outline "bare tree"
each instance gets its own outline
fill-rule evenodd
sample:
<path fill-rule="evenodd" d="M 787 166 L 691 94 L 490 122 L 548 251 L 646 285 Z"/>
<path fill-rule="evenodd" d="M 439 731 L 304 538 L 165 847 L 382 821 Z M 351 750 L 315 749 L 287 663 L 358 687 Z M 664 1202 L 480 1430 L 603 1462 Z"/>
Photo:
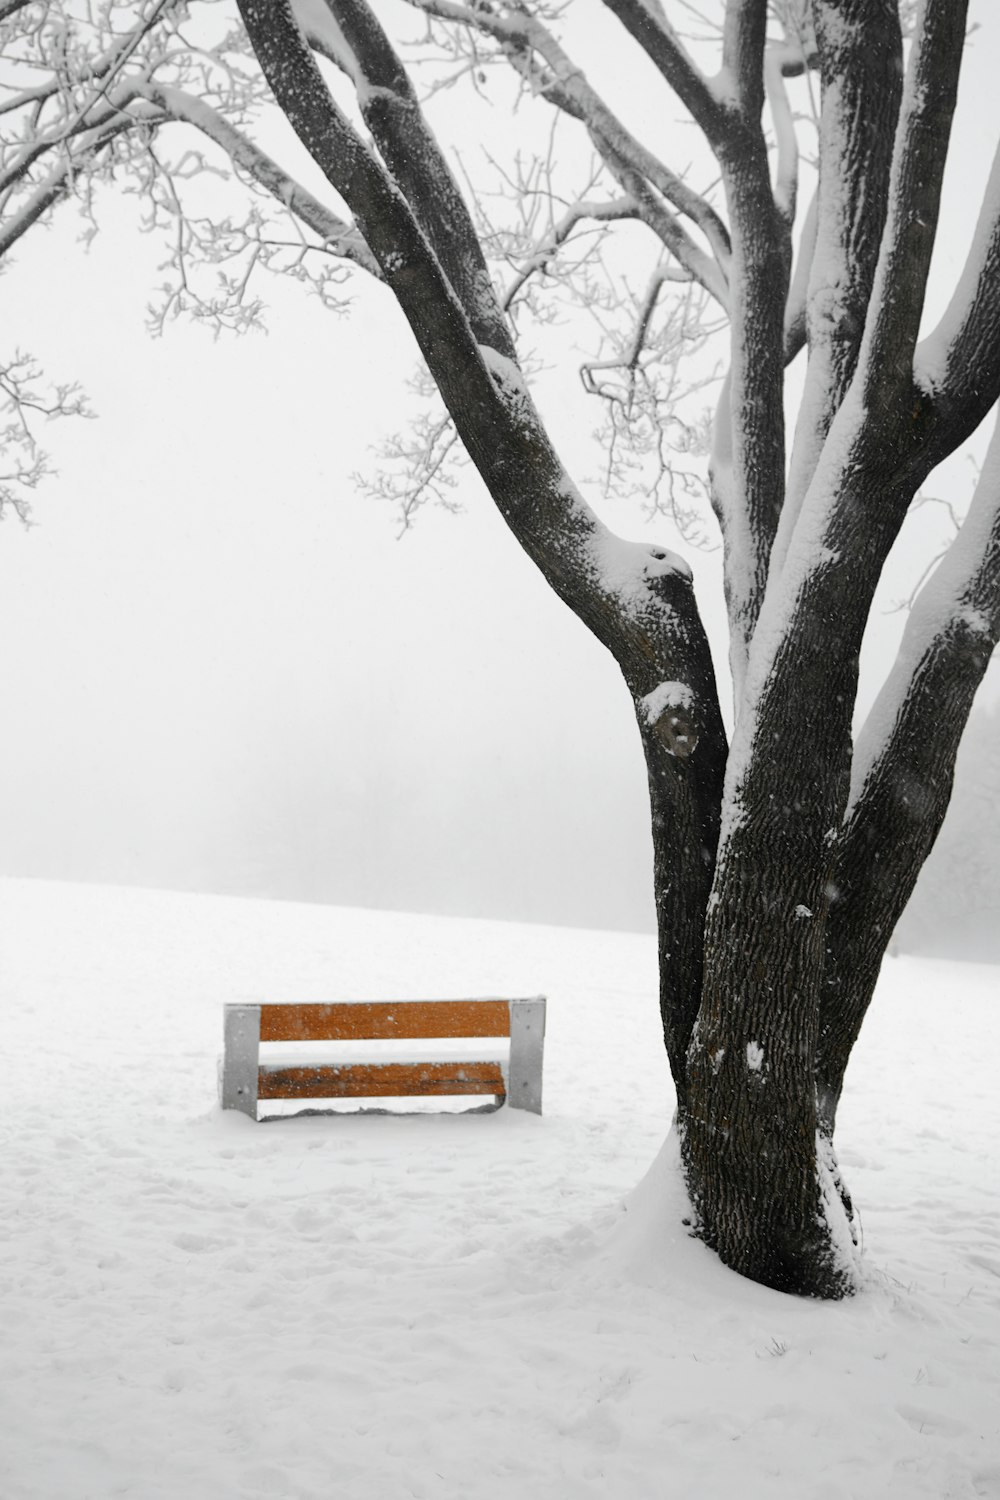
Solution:
<path fill-rule="evenodd" d="M 430 128 L 410 72 L 368 0 L 238 0 L 247 38 L 219 26 L 219 7 L 113 4 L 81 21 L 51 5 L 8 2 L 0 7 L 13 85 L 7 96 L 0 254 L 58 200 L 91 195 L 101 178 L 125 180 L 175 236 L 161 318 L 184 303 L 220 325 L 254 321 L 251 279 L 262 267 L 294 272 L 331 299 L 348 262 L 380 279 L 400 303 L 447 414 L 404 454 L 434 480 L 455 430 L 514 535 L 557 593 L 615 656 L 632 696 L 648 767 L 660 957 L 660 1004 L 694 1231 L 738 1272 L 780 1290 L 838 1298 L 856 1285 L 851 1203 L 834 1159 L 833 1134 L 845 1068 L 872 994 L 885 948 L 945 814 L 961 732 L 1000 630 L 1000 444 L 992 445 L 967 520 L 912 607 L 899 658 L 865 727 L 852 737 L 861 641 L 886 556 L 926 475 L 977 428 L 1000 396 L 1000 167 L 991 175 L 966 265 L 940 327 L 918 343 L 968 18 L 961 0 L 874 0 L 714 0 L 698 40 L 677 29 L 694 8 L 655 0 L 603 0 L 639 75 L 698 130 L 712 168 L 701 190 L 630 130 L 565 48 L 563 6 L 514 0 L 409 0 L 451 81 L 485 88 L 496 65 L 587 138 L 596 163 L 583 191 L 534 219 L 529 204 L 549 192 L 547 172 L 526 167 L 514 186 L 521 224 L 501 235 L 466 193 Z M 665 433 L 680 418 L 668 374 L 705 329 L 678 314 L 678 298 L 704 298 L 728 324 L 727 366 L 714 417 L 709 491 L 723 541 L 736 724 L 729 745 L 689 564 L 671 550 L 618 539 L 589 507 L 551 443 L 517 350 L 517 307 L 575 253 L 577 296 L 600 307 L 586 244 L 637 230 L 655 250 L 647 284 L 586 366 L 590 383 L 607 401 L 616 442 L 639 430 L 663 477 L 681 467 Z M 273 97 L 331 192 L 309 190 L 259 146 L 259 110 Z M 191 191 L 221 152 L 248 191 L 242 218 L 192 208 Z M 795 435 L 787 442 L 783 409 L 787 367 L 804 348 L 808 357 Z M 796 88 L 816 101 L 813 140 L 797 125 Z M 206 257 L 220 278 L 213 297 L 195 285 Z M 509 261 L 505 290 L 491 273 L 487 250 Z M 816 187 L 805 213 L 798 205 L 800 178 Z"/>

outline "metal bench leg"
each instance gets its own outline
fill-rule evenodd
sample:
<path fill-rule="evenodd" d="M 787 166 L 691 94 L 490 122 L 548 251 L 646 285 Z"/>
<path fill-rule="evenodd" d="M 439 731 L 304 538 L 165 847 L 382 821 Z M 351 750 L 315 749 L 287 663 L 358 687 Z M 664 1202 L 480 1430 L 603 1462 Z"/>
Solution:
<path fill-rule="evenodd" d="M 236 1109 L 257 1120 L 257 1103 L 261 1008 L 259 1004 L 226 1004 L 225 1009 L 224 1034 L 224 1051 L 220 1084 L 220 1102 L 223 1109 Z"/>
<path fill-rule="evenodd" d="M 546 1000 L 540 997 L 531 999 L 519 999 L 510 1001 L 510 1048 L 508 1105 L 538 1114 L 542 1114 L 542 1082 Z"/>

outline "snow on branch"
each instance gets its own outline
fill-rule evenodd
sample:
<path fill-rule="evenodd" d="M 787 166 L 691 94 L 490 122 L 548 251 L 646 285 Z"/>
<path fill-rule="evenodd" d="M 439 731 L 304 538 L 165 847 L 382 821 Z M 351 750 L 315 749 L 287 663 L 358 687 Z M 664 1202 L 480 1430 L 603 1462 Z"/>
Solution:
<path fill-rule="evenodd" d="M 161 0 L 138 7 L 120 0 L 88 12 L 50 0 L 29 28 L 8 21 L 1 42 L 11 81 L 0 84 L 0 257 L 58 204 L 74 198 L 86 218 L 90 235 L 99 228 L 93 201 L 95 183 L 114 181 L 141 202 L 143 228 L 166 233 L 170 275 L 151 314 L 155 327 L 182 311 L 218 328 L 242 329 L 256 324 L 262 305 L 250 289 L 263 269 L 301 279 L 331 308 L 343 307 L 341 289 L 349 262 L 380 278 L 381 272 L 359 233 L 267 155 L 248 133 L 268 94 L 242 33 L 210 26 L 206 15 L 187 29 L 188 13 L 181 0 Z M 197 183 L 208 175 L 233 176 L 253 201 L 240 218 L 226 215 L 220 189 L 208 214 L 195 211 L 201 195 Z M 186 126 L 193 126 L 218 151 L 207 156 L 191 148 Z M 24 84 L 41 73 L 44 82 L 27 89 Z"/>
<path fill-rule="evenodd" d="M 362 493 L 375 500 L 390 503 L 398 517 L 397 539 L 414 527 L 419 510 L 432 502 L 448 511 L 457 512 L 464 507 L 455 492 L 458 482 L 457 470 L 467 461 L 452 418 L 438 405 L 435 410 L 422 413 L 409 423 L 404 431 L 392 434 L 378 446 L 379 463 L 374 472 L 358 472 L 352 475 L 352 481 Z"/>
<path fill-rule="evenodd" d="M 357 58 L 344 33 L 331 6 L 324 0 L 293 0 L 292 8 L 297 22 L 311 48 L 332 62 L 346 74 L 357 88 L 363 87 L 364 80 Z"/>
<path fill-rule="evenodd" d="M 605 580 L 595 548 L 617 543 L 585 502 L 553 450 L 516 361 L 495 344 L 478 342 L 467 314 L 408 203 L 371 149 L 361 140 L 331 98 L 311 52 L 287 5 L 274 5 L 268 0 L 239 0 L 248 31 L 277 100 L 302 141 L 353 213 L 406 317 L 465 448 L 481 472 L 502 515 L 558 593 L 563 594 L 619 658 L 632 652 L 631 633 L 644 609 L 652 622 L 668 619 L 656 603 L 663 589 L 681 589 L 677 602 L 693 618 L 689 633 L 703 644 L 686 565 L 665 552 L 642 548 L 641 563 L 629 569 L 626 593 L 639 591 L 626 615 L 607 607 L 612 597 L 621 605 L 620 589 Z M 649 673 L 648 660 L 638 651 L 639 671 Z"/>
<path fill-rule="evenodd" d="M 784 78 L 794 78 L 821 65 L 815 23 L 814 0 L 772 0 L 771 8 L 781 26 L 781 42 L 769 41 L 768 48 Z"/>
<path fill-rule="evenodd" d="M 381 281 L 382 273 L 356 226 L 346 223 L 306 189 L 245 134 L 238 130 L 219 110 L 212 108 L 199 99 L 177 88 L 154 82 L 135 85 L 133 98 L 145 99 L 158 108 L 163 119 L 191 124 L 223 150 L 235 168 L 244 172 L 297 220 L 320 236 L 322 250 L 332 255 L 352 262 Z"/>
<path fill-rule="evenodd" d="M 726 0 L 723 28 L 723 69 L 720 85 L 748 123 L 759 119 L 765 96 L 764 65 L 768 0 Z"/>
<path fill-rule="evenodd" d="M 490 36 L 499 44 L 504 55 L 532 91 L 569 116 L 584 124 L 602 157 L 626 164 L 631 172 L 647 180 L 650 187 L 700 230 L 712 254 L 706 255 L 678 223 L 672 231 L 679 259 L 714 297 L 724 301 L 726 272 L 730 253 L 729 232 L 713 207 L 632 135 L 538 17 L 520 9 L 504 17 L 489 9 L 442 4 L 440 0 L 407 0 L 414 8 L 439 18 L 454 21 Z"/>
<path fill-rule="evenodd" d="M 67 198 L 78 182 L 77 164 L 89 171 L 99 170 L 107 151 L 116 140 L 134 129 L 136 121 L 116 115 L 100 128 L 87 132 L 78 139 L 79 150 L 72 153 L 64 152 L 58 165 L 39 181 L 28 197 L 20 200 L 14 212 L 0 221 L 0 260 L 17 241 L 55 205 Z"/>
<path fill-rule="evenodd" d="M 642 172 L 634 168 L 628 158 L 620 156 L 610 143 L 595 136 L 595 142 L 608 168 L 636 206 L 636 214 L 656 235 L 692 280 L 697 281 L 726 311 L 730 300 L 727 282 L 717 263 L 698 248 L 684 229 L 678 218 L 651 186 Z"/>
<path fill-rule="evenodd" d="M 62 385 L 51 388 L 42 387 L 40 370 L 30 355 L 18 351 L 0 365 L 0 474 L 0 520 L 9 510 L 27 525 L 30 519 L 30 494 L 52 470 L 48 456 L 38 443 L 35 424 L 63 417 L 92 417 L 85 398 L 76 385 Z"/>
<path fill-rule="evenodd" d="M 706 317 L 705 293 L 689 285 L 682 296 L 669 299 L 661 316 L 657 316 L 663 289 L 675 280 L 675 272 L 667 264 L 656 267 L 642 296 L 633 298 L 634 314 L 623 329 L 606 329 L 605 341 L 610 346 L 601 358 L 587 360 L 580 369 L 585 390 L 600 399 L 605 409 L 605 423 L 600 435 L 606 455 L 602 480 L 605 493 L 630 494 L 638 492 L 647 497 L 650 511 L 669 516 L 687 544 L 704 549 L 708 544 L 705 532 L 708 492 L 702 463 L 708 452 L 708 412 L 693 407 L 694 399 L 718 378 L 715 370 L 697 377 L 688 366 L 688 357 L 705 347 L 716 330 Z"/>
<path fill-rule="evenodd" d="M 496 297 L 472 219 L 449 166 L 423 114 L 411 82 L 387 36 L 366 0 L 330 0 L 330 8 L 352 57 L 362 115 L 396 187 L 403 194 L 468 317 L 478 341 L 514 356 L 512 333 Z"/>
<path fill-rule="evenodd" d="M 953 448 L 978 425 L 1000 392 L 1000 148 L 994 158 L 978 220 L 962 273 L 950 302 L 939 324 L 917 347 L 913 371 L 917 385 L 934 403 L 942 442 Z"/>
<path fill-rule="evenodd" d="M 780 51 L 768 47 L 765 54 L 765 81 L 777 146 L 777 161 L 774 185 L 774 198 L 779 211 L 790 226 L 794 225 L 798 184 L 799 148 L 793 114 L 785 84 Z"/>
<path fill-rule="evenodd" d="M 920 869 L 941 828 L 949 802 L 957 754 L 973 701 L 1000 634 L 1000 444 L 995 433 L 968 517 L 941 564 L 921 590 L 907 624 L 898 657 L 859 736 L 854 753 L 849 804 L 835 843 L 827 934 L 828 979 L 824 989 L 818 1077 L 841 1071 L 862 1021 L 885 945 L 908 901 Z M 867 986 L 843 985 L 843 975 L 859 968 L 868 976 Z"/>
<path fill-rule="evenodd" d="M 730 134 L 721 96 L 711 82 L 703 76 L 684 47 L 675 29 L 670 25 L 658 0 L 604 0 L 605 5 L 613 12 L 643 49 L 704 132 L 711 145 L 715 148 Z"/>
<path fill-rule="evenodd" d="M 860 360 L 864 404 L 878 411 L 912 389 L 913 362 L 939 214 L 943 176 L 965 42 L 966 0 L 927 0 L 913 44 L 905 81 L 890 182 L 889 207 Z"/>
<path fill-rule="evenodd" d="M 809 343 L 809 359 L 790 462 L 788 490 L 774 555 L 775 563 L 783 560 L 797 516 L 832 423 L 856 369 L 885 226 L 890 177 L 902 89 L 902 39 L 898 19 L 891 5 L 872 13 L 864 4 L 848 14 L 836 0 L 815 0 L 816 43 L 822 54 L 824 83 L 819 132 L 819 188 L 804 229 L 788 307 L 801 310 Z"/>
<path fill-rule="evenodd" d="M 1000 635 L 1000 423 L 991 441 L 967 516 L 939 564 L 921 588 L 911 608 L 896 661 L 857 741 L 852 774 L 851 805 L 857 805 L 878 761 L 890 756 L 915 703 L 920 701 L 920 679 L 941 675 L 945 665 L 952 685 L 965 680 L 969 704 Z M 940 732 L 940 726 L 927 722 L 921 731 L 930 736 Z"/>
<path fill-rule="evenodd" d="M 605 202 L 582 199 L 572 204 L 566 212 L 532 247 L 528 254 L 520 256 L 521 264 L 503 296 L 502 304 L 505 311 L 510 311 L 525 287 L 533 277 L 549 274 L 559 251 L 570 239 L 578 226 L 590 224 L 604 224 L 638 217 L 638 205 L 628 196 Z"/>
<path fill-rule="evenodd" d="M 501 178 L 500 199 L 511 202 L 514 224 L 498 221 L 487 211 L 485 194 L 470 183 L 481 239 L 494 258 L 508 262 L 516 272 L 502 301 L 522 332 L 529 318 L 544 326 L 557 316 L 556 305 L 571 303 L 599 328 L 597 346 L 578 367 L 586 390 L 601 401 L 604 421 L 596 436 L 604 458 L 598 479 L 606 495 L 641 496 L 647 511 L 670 517 L 686 543 L 704 549 L 710 545 L 706 524 L 710 526 L 704 463 L 707 452 L 707 412 L 697 399 L 718 377 L 713 363 L 691 361 L 721 331 L 721 320 L 713 319 L 707 294 L 673 259 L 661 254 L 653 265 L 645 290 L 639 295 L 607 250 L 609 226 L 627 220 L 647 222 L 634 200 L 627 196 L 600 203 L 589 196 L 604 172 L 598 161 L 585 184 L 568 192 L 555 175 L 556 147 L 551 136 L 547 153 L 526 163 L 520 156 L 510 171 L 491 161 Z M 555 206 L 570 202 L 562 217 L 554 217 Z"/>
<path fill-rule="evenodd" d="M 818 210 L 818 194 L 814 193 L 804 219 L 786 303 L 785 318 L 785 363 L 790 363 L 804 347 L 807 339 L 807 307 L 808 289 L 817 240 Z"/>

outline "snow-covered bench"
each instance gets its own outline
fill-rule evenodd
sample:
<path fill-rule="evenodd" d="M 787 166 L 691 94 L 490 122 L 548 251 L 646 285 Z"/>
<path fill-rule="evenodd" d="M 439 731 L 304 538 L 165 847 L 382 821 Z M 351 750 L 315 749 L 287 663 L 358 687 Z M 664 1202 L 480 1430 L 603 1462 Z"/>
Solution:
<path fill-rule="evenodd" d="M 223 1109 L 236 1109 L 258 1119 L 258 1102 L 358 1100 L 378 1109 L 378 1102 L 420 1096 L 492 1096 L 491 1110 L 506 1102 L 511 1106 L 541 1114 L 545 998 L 495 999 L 351 1002 L 328 1004 L 226 1004 L 224 1053 L 220 1061 L 220 1100 Z M 462 1056 L 488 1049 L 469 1045 L 470 1039 L 510 1038 L 505 1057 L 490 1059 Z M 306 1104 L 302 1113 L 322 1111 L 321 1105 Z M 316 1051 L 338 1054 L 331 1060 L 317 1058 Z M 261 1043 L 269 1044 L 267 1057 L 261 1058 Z"/>

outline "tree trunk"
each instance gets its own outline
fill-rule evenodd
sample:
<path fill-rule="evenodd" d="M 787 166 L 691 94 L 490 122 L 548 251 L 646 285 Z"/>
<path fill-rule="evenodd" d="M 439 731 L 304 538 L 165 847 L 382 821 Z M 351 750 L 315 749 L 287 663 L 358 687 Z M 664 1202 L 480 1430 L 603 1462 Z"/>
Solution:
<path fill-rule="evenodd" d="M 783 905 L 773 903 L 765 878 L 746 881 L 739 911 L 710 915 L 706 951 L 707 991 L 725 998 L 721 1011 L 704 1004 L 689 1053 L 686 1097 L 678 1118 L 682 1155 L 698 1234 L 734 1270 L 776 1290 L 817 1297 L 838 1298 L 854 1289 L 850 1227 L 830 1136 L 821 1130 L 815 1075 L 820 990 L 823 976 L 823 921 L 803 914 L 789 920 Z"/>
<path fill-rule="evenodd" d="M 660 966 L 660 997 L 665 1041 L 677 1094 L 677 1126 L 696 1233 L 734 1270 L 778 1290 L 820 1297 L 841 1297 L 852 1289 L 850 1206 L 839 1180 L 830 1133 L 821 1131 L 814 1074 L 825 952 L 821 891 L 812 918 L 775 899 L 776 878 L 758 844 L 756 855 L 736 858 L 738 878 L 723 910 L 708 911 L 718 833 L 717 815 L 695 825 L 696 797 L 677 799 L 676 779 L 692 777 L 700 748 L 680 762 L 663 754 L 663 739 L 686 724 L 676 712 L 666 712 L 660 722 L 661 735 L 644 727 L 650 785 Z M 701 877 L 681 900 L 678 844 L 699 840 Z M 775 841 L 779 865 L 787 855 L 786 829 L 779 827 Z M 691 822 L 681 830 L 677 818 L 686 807 Z M 712 1022 L 711 995 L 723 998 Z"/>

